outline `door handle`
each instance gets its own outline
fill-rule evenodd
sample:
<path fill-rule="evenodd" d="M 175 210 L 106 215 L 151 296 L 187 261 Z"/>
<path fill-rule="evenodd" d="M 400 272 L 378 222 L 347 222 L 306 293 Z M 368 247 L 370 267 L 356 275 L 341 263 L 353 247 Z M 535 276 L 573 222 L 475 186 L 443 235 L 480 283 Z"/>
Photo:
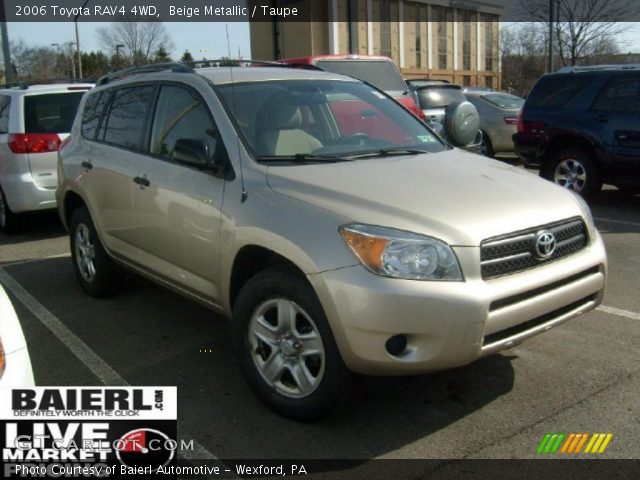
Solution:
<path fill-rule="evenodd" d="M 91 170 L 93 167 L 91 162 L 89 161 L 83 161 L 81 164 L 82 167 L 88 170 Z"/>
<path fill-rule="evenodd" d="M 137 176 L 133 178 L 134 183 L 135 183 L 141 186 L 142 188 L 151 186 L 150 185 L 150 181 L 146 178 L 145 174 L 141 176 Z"/>
<path fill-rule="evenodd" d="M 599 122 L 604 123 L 608 122 L 608 116 L 603 114 L 602 114 L 595 117 L 595 120 Z"/>

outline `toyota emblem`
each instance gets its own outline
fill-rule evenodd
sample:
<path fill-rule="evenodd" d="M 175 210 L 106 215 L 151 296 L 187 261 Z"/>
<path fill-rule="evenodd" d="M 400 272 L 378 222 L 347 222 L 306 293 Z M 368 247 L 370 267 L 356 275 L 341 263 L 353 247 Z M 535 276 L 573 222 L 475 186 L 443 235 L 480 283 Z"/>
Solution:
<path fill-rule="evenodd" d="M 546 259 L 550 257 L 554 253 L 556 246 L 556 240 L 555 236 L 551 231 L 547 230 L 542 230 L 536 233 L 534 248 L 536 256 L 540 259 Z"/>

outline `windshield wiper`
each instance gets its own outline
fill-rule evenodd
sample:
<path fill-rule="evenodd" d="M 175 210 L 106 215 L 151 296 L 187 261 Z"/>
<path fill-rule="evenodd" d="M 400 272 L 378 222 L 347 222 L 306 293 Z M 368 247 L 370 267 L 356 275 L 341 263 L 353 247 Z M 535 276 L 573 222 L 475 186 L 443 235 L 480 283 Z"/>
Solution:
<path fill-rule="evenodd" d="M 420 154 L 429 153 L 428 151 L 419 149 L 409 148 L 383 148 L 385 149 L 380 149 L 358 153 L 355 153 L 351 155 L 346 155 L 342 158 L 353 159 L 359 159 L 373 157 L 403 156 L 404 155 L 416 155 Z"/>
<path fill-rule="evenodd" d="M 263 156 L 257 157 L 257 161 L 266 163 L 289 162 L 299 163 L 316 162 L 324 162 L 333 163 L 343 161 L 343 158 L 334 156 L 326 156 L 310 154 L 303 154 L 299 153 L 292 155 L 285 155 Z"/>

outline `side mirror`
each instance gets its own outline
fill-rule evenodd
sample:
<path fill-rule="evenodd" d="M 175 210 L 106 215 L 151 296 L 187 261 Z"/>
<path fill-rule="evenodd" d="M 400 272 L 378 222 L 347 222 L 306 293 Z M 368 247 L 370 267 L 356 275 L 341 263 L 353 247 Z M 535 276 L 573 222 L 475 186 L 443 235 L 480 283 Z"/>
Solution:
<path fill-rule="evenodd" d="M 206 168 L 210 166 L 209 148 L 205 141 L 198 139 L 183 138 L 176 141 L 172 152 L 172 159 L 183 164 L 199 168 Z"/>
<path fill-rule="evenodd" d="M 463 147 L 473 143 L 478 135 L 480 124 L 479 114 L 475 106 L 468 101 L 457 101 L 447 106 L 445 113 L 445 128 L 448 139 L 456 146 Z"/>

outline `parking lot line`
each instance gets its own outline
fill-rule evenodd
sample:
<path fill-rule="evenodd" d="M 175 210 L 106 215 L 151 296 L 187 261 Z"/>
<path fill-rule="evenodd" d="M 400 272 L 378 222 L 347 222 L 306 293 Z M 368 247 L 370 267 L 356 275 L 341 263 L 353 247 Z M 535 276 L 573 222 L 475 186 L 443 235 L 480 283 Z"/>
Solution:
<path fill-rule="evenodd" d="M 633 312 L 612 307 L 602 305 L 598 307 L 597 306 L 597 310 L 614 315 L 616 315 L 636 320 L 640 320 L 640 313 Z"/>
<path fill-rule="evenodd" d="M 6 262 L 2 263 L 0 268 L 8 267 L 13 266 L 45 260 L 52 259 L 71 257 L 71 253 L 61 253 L 63 254 L 48 255 L 48 256 L 32 258 L 18 260 Z"/>
<path fill-rule="evenodd" d="M 81 339 L 76 335 L 61 321 L 28 292 L 10 275 L 0 266 L 0 283 L 10 292 L 47 328 L 104 384 L 108 386 L 126 386 L 131 385 L 125 379 L 98 355 Z M 183 437 L 189 440 L 193 440 L 193 450 L 181 452 L 181 457 L 188 460 L 218 460 L 218 458 L 195 440 L 188 432 L 181 430 Z"/>
<path fill-rule="evenodd" d="M 624 225 L 631 226 L 640 227 L 640 223 L 636 222 L 627 221 L 610 219 L 598 217 L 594 217 L 594 220 L 607 223 L 611 223 Z"/>

